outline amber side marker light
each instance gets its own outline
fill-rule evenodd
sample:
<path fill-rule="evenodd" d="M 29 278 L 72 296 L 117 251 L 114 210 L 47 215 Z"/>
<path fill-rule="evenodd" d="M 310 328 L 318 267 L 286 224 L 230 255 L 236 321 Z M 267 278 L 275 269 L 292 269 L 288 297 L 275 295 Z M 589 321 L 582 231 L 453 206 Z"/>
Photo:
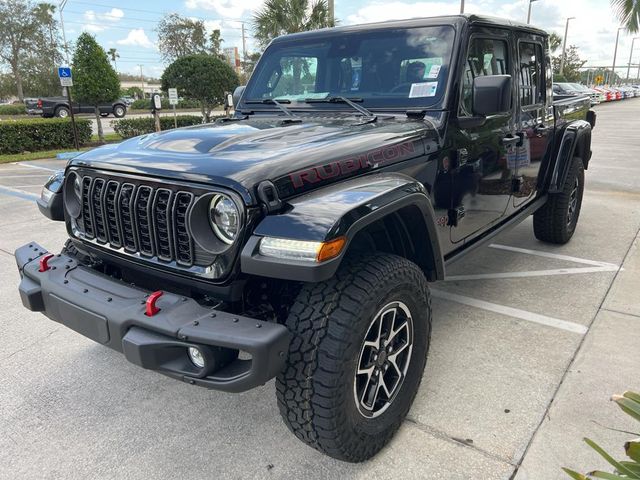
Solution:
<path fill-rule="evenodd" d="M 317 255 L 316 260 L 319 263 L 329 260 L 338 256 L 341 252 L 346 244 L 346 237 L 340 237 L 328 242 L 322 243 Z"/>

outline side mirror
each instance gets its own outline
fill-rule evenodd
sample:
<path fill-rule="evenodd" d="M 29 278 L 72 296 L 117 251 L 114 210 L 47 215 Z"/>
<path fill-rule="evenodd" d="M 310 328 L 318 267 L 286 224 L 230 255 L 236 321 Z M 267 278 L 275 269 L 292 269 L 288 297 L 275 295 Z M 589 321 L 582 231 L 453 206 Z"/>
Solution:
<path fill-rule="evenodd" d="M 489 76 L 482 76 L 474 78 L 473 83 L 473 114 L 479 116 L 485 116 L 509 112 L 511 110 L 512 92 L 512 77 L 509 75 L 493 75 Z"/>
<path fill-rule="evenodd" d="M 239 102 L 245 89 L 245 86 L 238 86 L 234 91 L 232 97 L 231 96 L 232 106 L 236 106 Z"/>

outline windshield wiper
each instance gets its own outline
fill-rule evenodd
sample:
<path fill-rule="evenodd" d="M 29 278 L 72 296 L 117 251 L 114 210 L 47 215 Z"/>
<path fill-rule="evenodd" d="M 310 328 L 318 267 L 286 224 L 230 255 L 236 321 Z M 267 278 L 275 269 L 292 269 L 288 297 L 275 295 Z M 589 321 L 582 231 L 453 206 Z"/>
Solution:
<path fill-rule="evenodd" d="M 361 102 L 364 101 L 360 98 L 356 98 L 350 99 L 346 97 L 342 96 L 332 96 L 318 99 L 314 98 L 304 99 L 305 103 L 344 103 L 350 106 L 362 114 L 367 118 L 369 122 L 373 122 L 377 120 L 377 116 L 366 108 L 355 103 L 353 103 L 357 101 Z"/>
<path fill-rule="evenodd" d="M 271 104 L 276 106 L 280 110 L 290 117 L 295 117 L 294 113 L 282 104 L 285 103 L 291 103 L 291 101 L 287 99 L 275 100 L 277 99 L 264 99 L 262 100 L 250 100 L 243 102 L 246 104 Z"/>

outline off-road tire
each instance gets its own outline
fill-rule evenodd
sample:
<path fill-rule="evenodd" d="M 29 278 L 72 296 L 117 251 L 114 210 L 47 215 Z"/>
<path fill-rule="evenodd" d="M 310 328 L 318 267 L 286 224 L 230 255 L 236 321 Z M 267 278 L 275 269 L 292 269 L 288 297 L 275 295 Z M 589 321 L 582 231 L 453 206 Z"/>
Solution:
<path fill-rule="evenodd" d="M 545 205 L 534 213 L 533 225 L 536 238 L 545 242 L 557 244 L 565 244 L 571 239 L 575 231 L 579 218 L 584 189 L 584 168 L 582 160 L 578 157 L 574 157 L 571 164 L 561 192 L 550 195 Z M 568 219 L 569 211 L 572 200 L 572 193 L 577 184 L 577 202 L 570 221 Z"/>
<path fill-rule="evenodd" d="M 431 328 L 431 300 L 426 278 L 417 265 L 396 255 L 377 254 L 346 259 L 334 277 L 324 282 L 304 285 L 291 308 L 286 324 L 293 335 L 286 364 L 276 381 L 278 406 L 285 424 L 301 440 L 316 449 L 332 457 L 349 462 L 359 462 L 369 459 L 388 443 L 406 416 L 418 390 L 427 358 Z M 367 332 L 377 312 L 389 302 L 403 302 L 411 312 L 413 328 L 413 345 L 405 376 L 388 408 L 375 418 L 368 418 L 361 414 L 355 399 L 354 386 L 356 369 Z"/>

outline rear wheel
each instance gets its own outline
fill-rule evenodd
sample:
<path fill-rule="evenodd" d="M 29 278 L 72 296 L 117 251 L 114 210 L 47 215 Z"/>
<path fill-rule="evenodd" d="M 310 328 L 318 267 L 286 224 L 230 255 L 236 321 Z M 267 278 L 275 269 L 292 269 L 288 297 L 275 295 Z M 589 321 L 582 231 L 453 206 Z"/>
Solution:
<path fill-rule="evenodd" d="M 580 214 L 584 188 L 584 168 L 582 160 L 578 157 L 574 157 L 571 164 L 561 192 L 550 195 L 544 206 L 534 213 L 534 235 L 541 241 L 558 244 L 566 244 L 574 234 Z"/>
<path fill-rule="evenodd" d="M 124 117 L 126 112 L 126 108 L 124 106 L 120 105 L 116 105 L 113 110 L 114 115 L 116 118 L 120 118 Z"/>
<path fill-rule="evenodd" d="M 57 107 L 55 111 L 55 116 L 61 118 L 66 118 L 70 115 L 70 111 L 67 107 L 61 106 L 62 107 Z"/>
<path fill-rule="evenodd" d="M 403 421 L 416 395 L 426 362 L 431 326 L 431 308 L 429 290 L 423 273 L 416 265 L 406 259 L 391 255 L 377 255 L 350 260 L 328 281 L 304 286 L 298 295 L 287 320 L 287 326 L 293 334 L 286 366 L 277 378 L 277 395 L 280 412 L 289 429 L 303 442 L 335 458 L 353 462 L 363 461 L 373 456 L 388 443 Z"/>

